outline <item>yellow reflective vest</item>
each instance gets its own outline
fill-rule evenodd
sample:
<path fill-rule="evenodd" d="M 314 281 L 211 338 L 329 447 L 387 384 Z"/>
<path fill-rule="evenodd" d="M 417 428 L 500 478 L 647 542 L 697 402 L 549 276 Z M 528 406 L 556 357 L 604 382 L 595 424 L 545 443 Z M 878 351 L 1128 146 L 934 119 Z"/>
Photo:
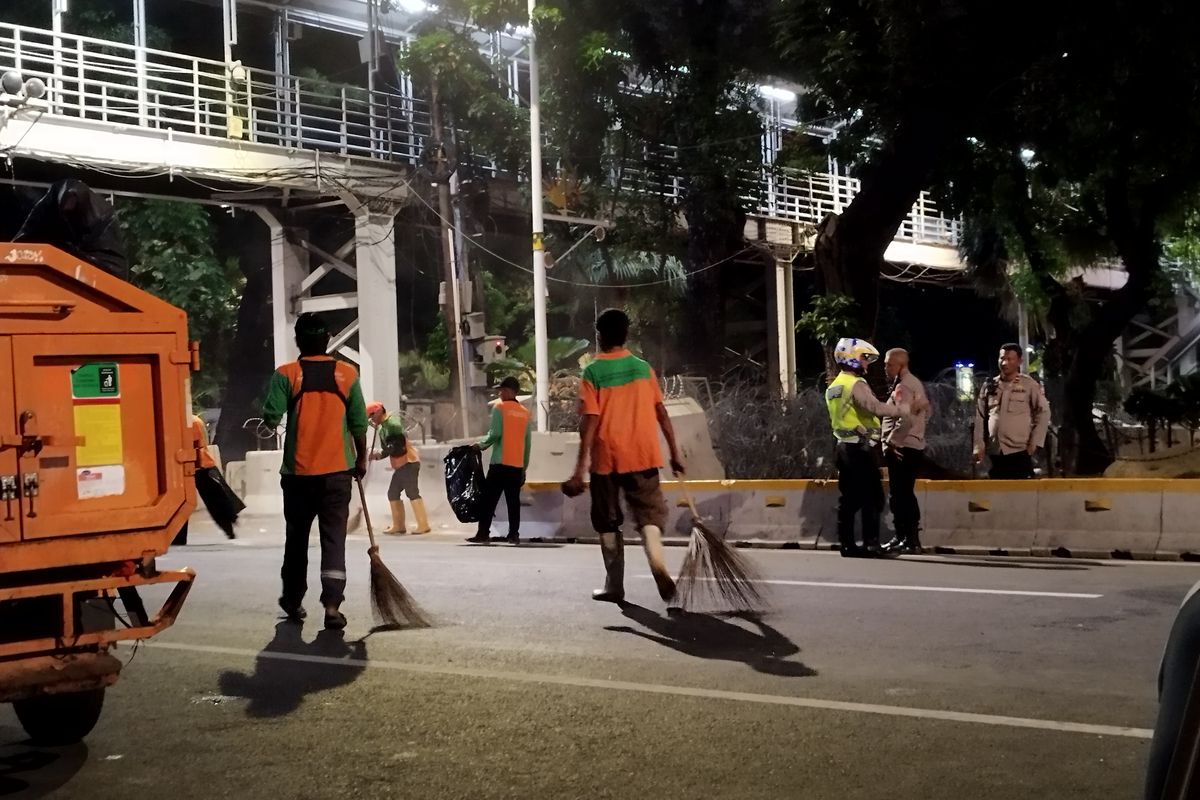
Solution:
<path fill-rule="evenodd" d="M 878 439 L 882 428 L 881 421 L 876 415 L 859 409 L 852 401 L 852 393 L 856 383 L 865 382 L 864 378 L 843 370 L 828 387 L 825 396 L 834 437 L 840 442 L 857 442 L 866 439 Z"/>

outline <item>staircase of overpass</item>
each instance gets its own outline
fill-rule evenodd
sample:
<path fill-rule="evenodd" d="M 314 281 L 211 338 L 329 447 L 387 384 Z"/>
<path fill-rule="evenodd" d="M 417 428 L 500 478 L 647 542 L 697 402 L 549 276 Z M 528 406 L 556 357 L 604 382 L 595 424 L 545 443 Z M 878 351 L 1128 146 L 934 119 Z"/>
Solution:
<path fill-rule="evenodd" d="M 0 68 L 43 81 L 47 91 L 39 98 L 0 94 L 0 154 L 10 161 L 30 160 L 74 167 L 119 178 L 158 178 L 207 192 L 208 198 L 253 208 L 271 228 L 276 358 L 294 357 L 290 326 L 299 313 L 356 310 L 356 318 L 334 335 L 336 349 L 362 367 L 365 391 L 375 396 L 398 397 L 393 222 L 433 136 L 429 105 L 409 94 L 343 86 L 290 74 L 52 30 L 0 23 Z M 776 113 L 765 114 L 761 190 L 750 201 L 746 238 L 763 243 L 775 254 L 776 343 L 793 342 L 792 267 L 797 255 L 812 248 L 816 225 L 829 214 L 842 212 L 859 190 L 858 180 L 838 173 L 805 174 L 780 171 L 769 166 L 786 132 L 801 125 Z M 939 213 L 931 198 L 923 193 L 900 227 L 886 257 L 896 274 L 906 279 L 957 274 L 963 268 L 956 251 L 960 223 Z M 339 207 L 354 216 L 356 233 L 332 253 L 318 248 L 306 236 L 302 214 Z M 669 165 L 640 175 L 636 168 L 623 171 L 623 186 L 672 198 L 681 198 L 682 182 L 670 176 L 671 147 L 654 154 Z M 336 272 L 354 280 L 356 292 L 323 292 L 322 281 Z M 789 360 L 794 364 L 794 352 L 778 359 L 783 381 Z"/>

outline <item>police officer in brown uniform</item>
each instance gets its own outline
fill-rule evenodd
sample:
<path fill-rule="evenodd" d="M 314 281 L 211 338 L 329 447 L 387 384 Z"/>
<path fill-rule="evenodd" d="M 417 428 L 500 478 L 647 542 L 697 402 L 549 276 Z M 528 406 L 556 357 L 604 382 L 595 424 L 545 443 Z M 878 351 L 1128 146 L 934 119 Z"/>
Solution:
<path fill-rule="evenodd" d="M 985 450 L 990 459 L 989 477 L 993 479 L 1027 479 L 1033 477 L 1033 456 L 1044 443 L 1050 419 L 1050 408 L 1040 384 L 1033 378 L 1020 372 L 1022 353 L 1019 345 L 1009 343 L 1001 347 L 999 357 L 1000 375 L 985 382 L 976 403 L 974 431 L 974 459 L 977 464 L 982 462 Z"/>
<path fill-rule="evenodd" d="M 897 405 L 909 401 L 914 412 L 908 417 L 883 417 L 883 438 L 889 485 L 889 500 L 895 531 L 893 539 L 882 547 L 885 552 L 922 552 L 919 538 L 920 522 L 920 508 L 915 492 L 915 484 L 924 460 L 926 423 L 929 415 L 929 403 L 923 384 L 909 369 L 909 353 L 901 348 L 893 348 L 885 353 L 885 371 L 892 384 L 890 402 Z"/>

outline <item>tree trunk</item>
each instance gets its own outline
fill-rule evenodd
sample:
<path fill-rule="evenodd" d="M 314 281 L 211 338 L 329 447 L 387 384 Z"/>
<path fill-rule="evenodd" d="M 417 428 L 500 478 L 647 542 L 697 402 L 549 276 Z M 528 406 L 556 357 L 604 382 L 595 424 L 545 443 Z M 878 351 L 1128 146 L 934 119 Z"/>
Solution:
<path fill-rule="evenodd" d="M 1158 244 L 1156 234 L 1157 216 L 1151 203 L 1142 203 L 1137 213 L 1131 208 L 1128 176 L 1119 176 L 1106 187 L 1104 209 L 1109 234 L 1125 267 L 1127 282 L 1096 310 L 1091 320 L 1079 333 L 1066 385 L 1066 411 L 1063 427 L 1071 427 L 1077 438 L 1077 447 L 1072 472 L 1081 475 L 1100 475 L 1115 459 L 1096 430 L 1092 411 L 1097 387 L 1114 342 L 1151 299 L 1155 281 L 1160 271 Z"/>
<path fill-rule="evenodd" d="M 929 180 L 937 159 L 950 135 L 948 123 L 936 111 L 922 110 L 923 115 L 901 123 L 895 137 L 870 166 L 864 167 L 860 191 L 841 214 L 829 214 L 818 226 L 813 256 L 817 290 L 824 295 L 841 294 L 855 299 L 858 330 L 846 334 L 866 338 L 874 338 L 878 309 L 878 288 L 886 249 L 893 240 L 898 229 Z"/>
<path fill-rule="evenodd" d="M 243 460 L 247 451 L 258 447 L 254 431 L 242 431 L 244 420 L 261 415 L 262 396 L 273 366 L 271 303 L 271 275 L 270 248 L 261 231 L 266 229 L 250 214 L 239 215 L 239 228 L 237 232 L 239 266 L 246 280 L 239 306 L 234 340 L 229 355 L 220 421 L 215 439 L 225 463 Z"/>

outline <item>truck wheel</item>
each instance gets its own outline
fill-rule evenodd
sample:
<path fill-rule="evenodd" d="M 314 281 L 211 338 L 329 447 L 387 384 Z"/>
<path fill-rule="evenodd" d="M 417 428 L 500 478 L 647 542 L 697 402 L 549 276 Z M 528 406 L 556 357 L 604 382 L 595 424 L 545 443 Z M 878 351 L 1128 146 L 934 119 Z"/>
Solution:
<path fill-rule="evenodd" d="M 14 701 L 14 710 L 23 728 L 36 745 L 59 746 L 77 743 L 90 733 L 98 721 L 103 704 L 105 689 L 100 688 L 86 691 L 46 695 Z"/>

